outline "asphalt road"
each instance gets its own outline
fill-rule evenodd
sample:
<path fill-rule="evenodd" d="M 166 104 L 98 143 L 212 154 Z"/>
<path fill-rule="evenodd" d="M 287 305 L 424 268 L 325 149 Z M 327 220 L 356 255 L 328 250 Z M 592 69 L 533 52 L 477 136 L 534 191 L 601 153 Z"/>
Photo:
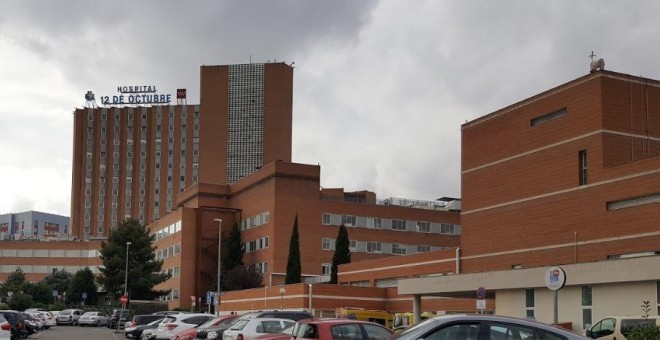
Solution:
<path fill-rule="evenodd" d="M 108 327 L 102 326 L 97 328 L 87 326 L 83 327 L 77 326 L 69 326 L 61 325 L 59 326 L 54 326 L 49 329 L 41 330 L 34 334 L 30 335 L 27 339 L 51 340 L 65 340 L 74 339 L 81 340 L 85 339 L 102 340 L 126 340 L 122 329 L 120 333 L 115 333 L 116 330 L 107 328 Z"/>

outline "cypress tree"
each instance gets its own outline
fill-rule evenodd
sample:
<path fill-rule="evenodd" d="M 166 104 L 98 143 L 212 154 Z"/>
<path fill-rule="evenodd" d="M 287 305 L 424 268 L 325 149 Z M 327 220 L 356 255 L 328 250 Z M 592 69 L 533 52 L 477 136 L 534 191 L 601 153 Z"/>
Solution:
<path fill-rule="evenodd" d="M 331 271 L 331 277 L 330 284 L 338 284 L 338 266 L 342 264 L 349 263 L 351 262 L 350 243 L 346 227 L 342 224 L 339 228 L 339 230 L 335 245 L 335 252 L 333 256 Z"/>
<path fill-rule="evenodd" d="M 287 261 L 287 267 L 286 271 L 285 284 L 301 283 L 301 267 L 300 248 L 299 243 L 298 222 L 298 218 L 296 213 L 290 241 L 288 258 Z"/>
<path fill-rule="evenodd" d="M 231 270 L 238 266 L 243 266 L 243 258 L 245 250 L 244 251 L 243 242 L 240 229 L 237 223 L 234 223 L 223 245 L 223 252 L 225 256 L 223 256 L 222 266 L 222 270 L 226 272 Z"/>

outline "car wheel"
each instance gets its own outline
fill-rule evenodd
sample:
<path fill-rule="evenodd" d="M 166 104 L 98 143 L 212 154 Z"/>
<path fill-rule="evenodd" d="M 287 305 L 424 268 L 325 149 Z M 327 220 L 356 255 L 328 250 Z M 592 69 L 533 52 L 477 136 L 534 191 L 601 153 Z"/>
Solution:
<path fill-rule="evenodd" d="M 100 322 L 98 319 L 96 322 L 96 327 L 99 327 L 100 326 Z"/>

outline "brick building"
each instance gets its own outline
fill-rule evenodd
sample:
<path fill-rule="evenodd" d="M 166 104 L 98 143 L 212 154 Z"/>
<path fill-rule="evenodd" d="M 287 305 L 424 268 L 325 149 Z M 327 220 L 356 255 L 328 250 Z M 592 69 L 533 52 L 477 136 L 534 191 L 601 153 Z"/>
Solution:
<path fill-rule="evenodd" d="M 200 72 L 200 105 L 179 104 L 175 105 L 90 107 L 74 111 L 74 139 L 71 204 L 71 234 L 83 240 L 106 237 L 111 229 L 126 218 L 133 218 L 146 225 L 173 211 L 176 207 L 175 195 L 196 183 L 230 184 L 274 160 L 291 161 L 292 97 L 293 67 L 283 63 L 202 66 Z M 119 90 L 129 98 L 142 96 L 142 86 Z M 144 87 L 148 97 L 155 87 Z"/>
<path fill-rule="evenodd" d="M 545 285 L 552 266 L 559 266 L 565 273 L 565 286 L 558 293 L 561 322 L 571 322 L 574 329 L 580 330 L 605 315 L 639 314 L 641 301 L 652 301 L 654 315 L 660 310 L 660 197 L 660 81 L 607 71 L 597 71 L 462 125 L 462 231 L 461 246 L 455 256 L 447 255 L 457 261 L 456 268 L 449 269 L 446 276 L 401 280 L 398 293 L 413 295 L 418 309 L 421 296 L 474 296 L 478 287 L 486 287 L 489 297 L 495 299 L 497 314 L 534 317 L 542 321 L 553 322 L 552 293 Z M 351 272 L 360 263 L 339 269 Z"/>

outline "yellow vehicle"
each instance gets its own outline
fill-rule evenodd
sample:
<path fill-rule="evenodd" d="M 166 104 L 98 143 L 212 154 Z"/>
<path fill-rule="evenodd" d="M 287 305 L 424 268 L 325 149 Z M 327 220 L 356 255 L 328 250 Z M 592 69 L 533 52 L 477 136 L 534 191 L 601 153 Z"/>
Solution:
<path fill-rule="evenodd" d="M 402 313 L 395 313 L 393 323 L 393 329 L 406 328 L 412 326 L 414 323 L 414 314 L 411 312 L 404 312 Z M 428 312 L 423 312 L 420 316 L 421 322 L 429 318 L 436 316 L 434 313 Z"/>
<path fill-rule="evenodd" d="M 377 323 L 391 329 L 393 328 L 393 319 L 392 315 L 384 311 L 376 310 L 369 310 L 357 308 L 345 307 L 343 308 L 337 308 L 335 312 L 335 317 L 356 320 L 367 321 Z"/>

